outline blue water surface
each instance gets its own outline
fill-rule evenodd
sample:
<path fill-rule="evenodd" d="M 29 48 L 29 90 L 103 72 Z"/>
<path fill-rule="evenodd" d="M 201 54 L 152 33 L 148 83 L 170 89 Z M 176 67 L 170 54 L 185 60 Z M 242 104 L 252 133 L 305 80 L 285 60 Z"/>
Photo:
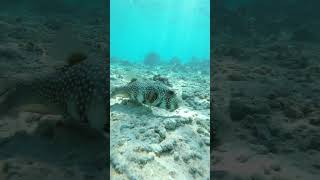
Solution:
<path fill-rule="evenodd" d="M 114 57 L 133 62 L 142 61 L 147 54 L 153 52 L 159 54 L 163 61 L 168 61 L 174 57 L 178 57 L 182 62 L 186 62 L 190 60 L 194 57 L 198 59 L 209 59 L 210 53 L 210 0 L 110 0 L 110 49 L 111 57 Z"/>

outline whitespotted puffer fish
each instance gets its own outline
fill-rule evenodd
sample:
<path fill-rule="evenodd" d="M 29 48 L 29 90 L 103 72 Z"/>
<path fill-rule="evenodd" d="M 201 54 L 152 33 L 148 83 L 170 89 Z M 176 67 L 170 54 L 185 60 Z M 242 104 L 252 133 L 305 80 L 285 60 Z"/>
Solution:
<path fill-rule="evenodd" d="M 66 66 L 58 70 L 41 77 L 37 77 L 36 79 L 29 82 L 21 82 L 12 90 L 7 93 L 8 94 L 5 99 L 0 105 L 0 115 L 4 114 L 12 108 L 23 105 L 32 104 L 39 104 L 44 105 L 56 113 L 64 115 L 65 120 L 69 120 L 73 123 L 86 125 L 97 130 L 106 136 L 108 120 L 107 109 L 109 106 L 109 82 L 107 77 L 108 67 L 106 61 L 92 61 L 86 60 L 71 66 Z"/>
<path fill-rule="evenodd" d="M 111 94 L 111 97 L 120 96 L 128 97 L 129 98 L 139 103 L 157 107 L 165 109 L 172 112 L 173 111 L 179 108 L 179 100 L 175 92 L 160 82 L 154 81 L 145 81 L 134 79 L 132 79 L 131 82 L 124 86 L 114 88 L 114 89 Z"/>

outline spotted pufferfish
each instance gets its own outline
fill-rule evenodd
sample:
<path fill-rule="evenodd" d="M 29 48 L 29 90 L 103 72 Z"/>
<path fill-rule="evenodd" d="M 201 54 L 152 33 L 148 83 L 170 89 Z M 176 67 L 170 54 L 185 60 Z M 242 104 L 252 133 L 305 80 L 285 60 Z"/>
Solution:
<path fill-rule="evenodd" d="M 173 111 L 179 108 L 179 103 L 180 101 L 175 92 L 166 86 L 162 83 L 157 81 L 145 81 L 134 79 L 132 79 L 128 84 L 124 86 L 116 87 L 112 90 L 111 97 L 119 96 L 123 96 L 128 98 L 139 103 L 148 105 L 165 109 L 169 111 Z"/>
<path fill-rule="evenodd" d="M 53 111 L 63 115 L 65 120 L 71 121 L 71 123 L 82 124 L 90 127 L 105 135 L 108 130 L 107 129 L 108 120 L 107 109 L 109 106 L 109 82 L 107 77 L 108 67 L 106 61 L 91 61 L 87 60 L 71 66 L 66 66 L 46 75 L 37 78 L 31 81 L 23 82 L 18 83 L 13 90 L 8 91 L 6 98 L 0 105 L 0 115 L 5 113 L 16 106 L 18 106 L 29 104 L 39 104 L 44 105 Z"/>

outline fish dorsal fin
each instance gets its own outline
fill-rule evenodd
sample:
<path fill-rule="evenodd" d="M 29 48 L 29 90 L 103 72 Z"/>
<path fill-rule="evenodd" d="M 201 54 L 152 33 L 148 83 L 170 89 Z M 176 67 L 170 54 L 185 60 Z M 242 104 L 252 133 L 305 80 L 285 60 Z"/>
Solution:
<path fill-rule="evenodd" d="M 136 80 L 137 82 L 137 78 L 132 78 L 130 82 L 131 83 L 135 82 Z"/>
<path fill-rule="evenodd" d="M 78 51 L 80 52 L 73 52 L 66 60 L 68 66 L 72 66 L 80 63 L 87 59 L 87 55 L 85 53 Z"/>

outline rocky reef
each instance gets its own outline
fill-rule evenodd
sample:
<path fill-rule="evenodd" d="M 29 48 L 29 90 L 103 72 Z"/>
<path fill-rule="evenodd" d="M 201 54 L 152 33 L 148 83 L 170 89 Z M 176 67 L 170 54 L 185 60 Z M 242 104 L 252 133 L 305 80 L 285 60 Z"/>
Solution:
<path fill-rule="evenodd" d="M 216 3 L 220 8 L 215 15 L 214 27 L 215 27 L 212 56 L 213 85 L 212 89 L 213 103 L 213 123 L 216 134 L 212 139 L 214 145 L 211 158 L 213 159 L 211 172 L 213 179 L 297 179 L 309 180 L 319 179 L 320 175 L 319 163 L 320 155 L 318 138 L 320 127 L 318 122 L 320 109 L 318 101 L 320 84 L 317 80 L 319 75 L 318 69 L 319 65 L 319 44 L 312 40 L 319 38 L 318 28 L 315 24 L 314 18 L 307 18 L 302 22 L 302 18 L 308 15 L 294 12 L 304 12 L 313 10 L 311 4 L 300 1 L 285 1 L 281 2 L 269 1 L 264 1 L 263 5 L 254 1 L 231 8 L 227 3 L 220 1 Z M 271 15 L 269 9 L 273 9 L 272 18 L 264 18 Z M 280 12 L 285 12 L 292 15 L 286 16 Z M 318 13 L 311 17 L 319 17 Z"/>

